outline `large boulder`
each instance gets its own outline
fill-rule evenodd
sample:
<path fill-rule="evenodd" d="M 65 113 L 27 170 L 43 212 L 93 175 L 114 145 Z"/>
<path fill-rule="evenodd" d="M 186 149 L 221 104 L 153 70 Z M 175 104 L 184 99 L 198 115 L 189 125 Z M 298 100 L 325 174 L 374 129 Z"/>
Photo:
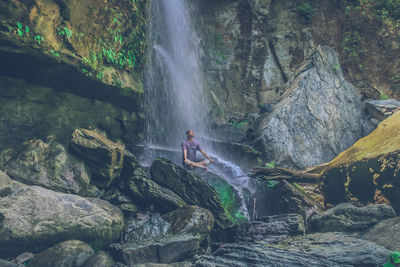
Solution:
<path fill-rule="evenodd" d="M 205 209 L 201 208 L 197 206 L 188 206 L 173 211 L 162 216 L 162 218 L 171 224 L 169 232 L 173 234 L 189 233 L 198 234 L 207 234 L 213 229 L 214 223 L 214 218 L 211 212 Z"/>
<path fill-rule="evenodd" d="M 369 115 L 370 115 L 374 118 L 379 121 L 381 121 L 385 119 L 391 115 L 400 107 L 400 102 L 394 99 L 388 99 L 386 100 L 370 100 L 365 102 L 366 104 L 366 109 Z"/>
<path fill-rule="evenodd" d="M 363 231 L 384 220 L 395 217 L 396 215 L 392 207 L 385 205 L 369 205 L 365 207 L 356 207 L 350 203 L 344 203 L 312 217 L 309 222 L 309 230 L 317 232 L 334 232 L 332 231 L 344 232 Z"/>
<path fill-rule="evenodd" d="M 175 209 L 180 208 L 186 206 L 185 201 L 177 194 L 173 191 L 161 186 L 157 183 L 149 178 L 147 174 L 144 170 L 140 168 L 136 168 L 132 175 L 129 178 L 125 179 L 121 185 L 128 194 L 128 196 L 135 200 L 135 203 L 144 207 L 148 207 L 150 204 L 154 205 L 154 209 L 163 213 L 171 211 Z"/>
<path fill-rule="evenodd" d="M 166 159 L 157 158 L 153 163 L 150 170 L 151 178 L 159 184 L 173 191 L 177 194 L 187 203 L 191 205 L 196 205 L 206 209 L 212 212 L 214 216 L 217 225 L 222 228 L 226 228 L 232 224 L 232 218 L 223 206 L 217 193 L 214 189 L 199 177 L 187 171 L 183 168 Z"/>
<path fill-rule="evenodd" d="M 150 262 L 151 263 L 171 263 L 193 257 L 200 247 L 200 237 L 188 234 L 174 236 L 168 235 L 158 239 L 151 239 L 122 244 L 115 243 L 111 245 L 112 253 L 115 259 L 123 260 L 130 266 L 137 264 Z"/>
<path fill-rule="evenodd" d="M 40 140 L 30 140 L 15 148 L 11 148 L 3 150 L 0 155 L 0 163 L 1 169 L 7 173 L 13 179 L 31 185 L 37 185 L 57 191 L 77 194 L 83 192 L 88 186 L 90 182 L 90 175 L 84 164 L 73 155 L 69 154 L 63 146 L 51 140 L 47 143 Z"/>
<path fill-rule="evenodd" d="M 69 240 L 57 244 L 45 250 L 38 254 L 32 259 L 29 262 L 29 266 L 36 267 L 50 266 L 69 267 L 79 267 L 83 265 L 87 260 L 95 255 L 95 253 L 91 247 L 87 244 L 81 241 L 75 240 Z"/>
<path fill-rule="evenodd" d="M 257 146 L 263 154 L 266 161 L 275 161 L 279 166 L 288 167 L 294 169 L 312 166 L 329 161 L 346 149 L 365 134 L 363 127 L 366 117 L 358 90 L 344 79 L 337 54 L 332 48 L 325 46 L 317 48 L 315 52 L 304 62 L 288 82 L 286 91 L 281 100 L 276 106 L 272 113 L 261 117 L 256 124 L 256 131 L 258 135 L 256 142 Z"/>
<path fill-rule="evenodd" d="M 390 252 L 389 250 L 370 241 L 363 240 L 343 233 L 335 232 L 330 232 L 328 233 L 322 233 L 306 235 L 305 237 L 294 237 L 279 244 L 279 248 L 284 248 L 293 251 L 306 253 L 318 257 L 327 259 L 336 263 L 342 266 L 383 266 Z"/>
<path fill-rule="evenodd" d="M 83 266 L 84 267 L 111 267 L 114 265 L 114 261 L 113 260 L 109 254 L 103 251 L 98 251 L 93 257 L 87 260 Z"/>
<path fill-rule="evenodd" d="M 390 204 L 394 209 L 397 214 L 400 214 L 400 139 L 400 112 L 396 112 L 391 116 L 380 123 L 377 129 L 367 136 L 356 142 L 352 147 L 341 153 L 334 159 L 328 163 L 320 178 L 321 189 L 325 197 L 325 202 L 333 204 L 350 201 L 363 204 L 372 203 L 383 203 Z"/>
<path fill-rule="evenodd" d="M 363 239 L 369 240 L 386 248 L 392 251 L 400 251 L 400 234 L 399 236 L 400 228 L 400 216 L 395 218 L 387 219 L 377 224 L 370 229 L 365 233 L 362 236 Z"/>
<path fill-rule="evenodd" d="M 126 225 L 124 229 L 122 241 L 125 243 L 158 238 L 165 236 L 170 228 L 170 223 L 166 221 L 157 213 L 152 214 L 148 215 L 139 213 L 136 218 L 132 218 L 126 221 Z"/>
<path fill-rule="evenodd" d="M 87 199 L 79 196 L 56 192 L 37 186 L 27 186 L 23 184 L 12 180 L 4 173 L 0 171 L 0 244 L 0 257 L 5 256 L 15 256 L 22 252 L 27 251 L 37 252 L 58 242 L 71 239 L 79 239 L 88 242 L 96 242 L 105 245 L 119 238 L 121 232 L 124 224 L 124 219 L 120 210 L 107 202 L 99 199 Z"/>
<path fill-rule="evenodd" d="M 135 156 L 128 151 L 125 150 L 125 146 L 122 144 L 113 142 L 104 136 L 95 131 L 84 129 L 76 129 L 72 135 L 71 146 L 75 153 L 79 155 L 91 169 L 95 178 L 97 178 L 96 182 L 103 187 L 107 187 L 112 183 L 114 179 L 120 176 L 125 166 L 128 172 L 132 170 L 132 165 L 137 163 Z"/>
<path fill-rule="evenodd" d="M 219 242 L 256 242 L 262 240 L 267 243 L 277 243 L 286 239 L 290 236 L 300 235 L 304 235 L 305 231 L 305 227 L 303 217 L 298 214 L 285 214 L 283 215 L 267 216 L 255 221 L 236 225 L 230 228 L 220 230 L 213 233 L 213 240 Z"/>
<path fill-rule="evenodd" d="M 284 249 L 269 247 L 259 243 L 239 242 L 241 243 L 227 244 L 223 245 L 210 255 L 204 255 L 202 256 L 194 262 L 193 266 L 200 267 L 205 267 L 216 266 L 220 267 L 243 266 L 261 267 L 270 266 L 289 266 L 308 267 L 312 266 L 327 267 L 351 267 L 348 265 L 342 265 L 330 260 L 323 256 L 316 256 L 301 252 L 295 252 Z"/>

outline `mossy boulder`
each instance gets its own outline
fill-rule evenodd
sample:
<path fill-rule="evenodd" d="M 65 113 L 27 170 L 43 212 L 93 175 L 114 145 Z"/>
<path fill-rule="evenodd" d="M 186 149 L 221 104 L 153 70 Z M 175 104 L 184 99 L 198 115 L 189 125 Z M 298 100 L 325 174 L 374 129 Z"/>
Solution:
<path fill-rule="evenodd" d="M 348 149 L 340 154 L 334 159 L 328 163 L 320 178 L 322 192 L 324 193 L 326 203 L 336 204 L 342 202 L 351 201 L 359 204 L 376 203 L 389 204 L 393 207 L 397 214 L 400 214 L 400 112 L 397 112 L 380 123 L 376 130 L 367 136 L 361 139 Z"/>
<path fill-rule="evenodd" d="M 90 183 L 90 174 L 82 161 L 73 155 L 67 152 L 65 148 L 60 144 L 50 140 L 46 143 L 40 140 L 29 140 L 20 145 L 15 148 L 4 149 L 0 154 L 0 168 L 4 171 L 13 179 L 31 185 L 38 185 L 50 189 L 61 192 L 78 194 L 84 192 Z"/>
<path fill-rule="evenodd" d="M 124 218 L 121 211 L 107 202 L 96 198 L 84 198 L 79 196 L 52 191 L 38 186 L 28 186 L 12 180 L 4 173 L 0 171 L 0 245 L 0 257 L 5 258 L 15 256 L 25 251 L 38 252 L 61 241 L 77 239 L 90 243 L 94 243 L 104 246 L 118 239 L 124 226 Z"/>
<path fill-rule="evenodd" d="M 183 199 L 188 205 L 196 205 L 206 209 L 212 212 L 217 226 L 225 228 L 233 224 L 233 219 L 224 207 L 217 192 L 209 185 L 199 177 L 196 175 L 187 171 L 183 168 L 166 159 L 157 158 L 153 163 L 150 169 L 151 178 L 159 184 L 173 191 Z"/>
<path fill-rule="evenodd" d="M 90 168 L 93 174 L 96 179 L 95 182 L 102 187 L 107 187 L 112 183 L 115 178 L 120 177 L 124 169 L 129 173 L 137 162 L 135 156 L 128 151 L 125 150 L 125 146 L 121 143 L 115 143 L 103 135 L 95 131 L 84 129 L 76 129 L 72 135 L 71 146 L 74 152 L 79 155 L 79 157 L 83 159 Z"/>

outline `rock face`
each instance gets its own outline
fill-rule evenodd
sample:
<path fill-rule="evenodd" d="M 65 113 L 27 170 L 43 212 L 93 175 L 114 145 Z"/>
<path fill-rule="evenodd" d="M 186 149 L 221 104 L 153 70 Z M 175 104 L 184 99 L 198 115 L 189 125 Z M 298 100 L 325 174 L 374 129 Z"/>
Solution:
<path fill-rule="evenodd" d="M 46 143 L 41 140 L 31 140 L 24 143 L 15 149 L 5 149 L 0 155 L 0 163 L 1 167 L 12 179 L 17 180 L 26 184 L 37 185 L 57 191 L 77 194 L 85 190 L 90 182 L 90 176 L 87 169 L 84 164 L 73 155 L 69 154 L 62 145 L 51 141 Z"/>
<path fill-rule="evenodd" d="M 161 185 L 173 191 L 181 197 L 187 203 L 191 205 L 196 205 L 206 209 L 212 212 L 216 223 L 219 227 L 224 228 L 230 226 L 232 223 L 232 219 L 223 206 L 216 191 L 199 177 L 178 166 L 166 159 L 157 158 L 153 163 L 150 170 L 151 178 Z"/>
<path fill-rule="evenodd" d="M 214 218 L 211 212 L 205 209 L 195 206 L 189 206 L 182 208 L 178 209 L 164 215 L 163 214 L 163 219 L 169 222 L 171 225 L 169 232 L 173 234 L 189 233 L 198 234 L 208 234 L 212 229 L 214 225 Z"/>
<path fill-rule="evenodd" d="M 381 266 L 385 263 L 390 251 L 372 242 L 352 237 L 342 233 L 324 233 L 320 234 L 319 233 L 304 236 L 300 238 L 296 237 L 291 241 L 285 241 L 284 244 L 279 246 L 292 251 L 303 252 L 321 258 L 325 258 L 342 266 Z"/>
<path fill-rule="evenodd" d="M 379 121 L 381 121 L 392 115 L 394 111 L 400 107 L 400 102 L 394 99 L 390 99 L 386 100 L 374 100 L 366 101 L 366 109 L 369 115 L 371 115 L 371 116 Z"/>
<path fill-rule="evenodd" d="M 288 82 L 289 86 L 282 99 L 271 114 L 263 117 L 258 121 L 257 132 L 259 137 L 257 143 L 262 149 L 266 161 L 275 161 L 278 165 L 295 169 L 308 167 L 329 161 L 342 151 L 349 147 L 364 134 L 363 126 L 366 116 L 363 110 L 360 92 L 344 79 L 336 53 L 332 48 L 325 46 L 319 48 L 302 65 Z M 331 66 L 339 66 L 334 68 Z"/>
<path fill-rule="evenodd" d="M 338 155 L 335 159 L 328 163 L 320 179 L 321 183 L 321 188 L 327 203 L 337 203 L 349 201 L 349 200 L 365 204 L 370 202 L 381 203 L 389 203 L 398 215 L 400 212 L 400 165 L 399 167 L 400 149 L 400 112 L 397 112 L 380 123 L 377 129 L 367 136 L 356 142 L 352 147 Z"/>
<path fill-rule="evenodd" d="M 349 203 L 344 203 L 312 217 L 309 223 L 309 230 L 317 232 L 334 232 L 332 231 L 344 232 L 363 231 L 384 220 L 395 217 L 396 215 L 392 207 L 385 205 L 371 205 L 359 208 Z"/>
<path fill-rule="evenodd" d="M 156 213 L 151 215 L 139 214 L 138 213 L 137 218 L 133 218 L 127 221 L 124 231 L 123 236 L 123 242 L 135 242 L 143 240 L 154 239 L 162 237 L 167 233 L 170 227 L 170 223 L 161 218 L 159 214 Z"/>
<path fill-rule="evenodd" d="M 73 266 L 81 266 L 90 258 L 96 254 L 91 247 L 87 244 L 83 242 L 76 240 L 68 240 L 70 241 L 65 241 L 47 249 L 44 251 L 36 255 L 33 259 L 29 261 L 29 266 L 35 267 L 52 266 L 68 267 Z"/>
<path fill-rule="evenodd" d="M 93 266 L 100 267 L 112 267 L 114 264 L 114 262 L 110 255 L 103 251 L 99 251 L 91 258 L 87 260 L 83 266 L 84 267 L 95 267 Z"/>
<path fill-rule="evenodd" d="M 392 251 L 400 251 L 400 238 L 398 234 L 400 230 L 400 217 L 396 217 L 391 219 L 385 220 L 379 223 L 366 232 L 362 237 L 364 239 L 369 240 L 388 249 Z"/>
<path fill-rule="evenodd" d="M 331 266 L 338 267 L 350 267 L 350 265 L 339 264 L 329 260 L 325 257 L 316 256 L 305 253 L 297 252 L 266 246 L 262 244 L 248 243 L 237 243 L 233 244 L 226 244 L 217 249 L 212 255 L 204 255 L 194 262 L 193 266 L 200 267 L 206 267 L 217 266 L 221 267 L 240 266 L 252 266 L 256 267 L 275 266 L 296 266 L 303 267 L 316 266 L 327 267 Z"/>
<path fill-rule="evenodd" d="M 286 215 L 267 216 L 256 221 L 240 224 L 227 229 L 220 230 L 213 235 L 213 239 L 218 242 L 254 242 L 262 240 L 267 243 L 277 243 L 284 240 L 290 236 L 299 235 L 304 235 L 305 229 L 304 221 L 301 215 L 295 214 L 284 214 Z"/>
<path fill-rule="evenodd" d="M 112 244 L 111 247 L 114 256 L 119 259 L 122 259 L 130 266 L 137 264 L 149 262 L 154 263 L 170 263 L 192 257 L 196 253 L 199 248 L 200 238 L 189 234 L 179 235 L 173 236 L 169 235 L 155 240 L 143 240 L 132 243 L 118 244 Z"/>
<path fill-rule="evenodd" d="M 14 256 L 27 250 L 34 250 L 31 252 L 36 252 L 55 244 L 57 242 L 73 238 L 79 239 L 88 242 L 99 242 L 103 245 L 110 243 L 119 237 L 120 233 L 123 228 L 123 216 L 120 210 L 105 201 L 97 199 L 86 199 L 78 196 L 61 193 L 56 192 L 36 186 L 27 186 L 18 182 L 13 181 L 1 171 L 0 174 L 0 242 L 2 245 L 0 248 L 0 257 L 4 257 Z"/>

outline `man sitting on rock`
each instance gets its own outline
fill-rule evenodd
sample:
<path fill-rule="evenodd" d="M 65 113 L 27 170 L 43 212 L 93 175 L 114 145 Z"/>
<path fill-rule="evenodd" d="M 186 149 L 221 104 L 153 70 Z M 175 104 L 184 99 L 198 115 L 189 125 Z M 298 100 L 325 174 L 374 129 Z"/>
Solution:
<path fill-rule="evenodd" d="M 192 168 L 196 167 L 201 168 L 207 170 L 207 167 L 210 163 L 214 162 L 200 146 L 199 142 L 194 139 L 194 131 L 190 129 L 186 131 L 187 139 L 183 141 L 182 141 L 181 145 L 183 154 L 183 165 L 186 167 Z M 200 151 L 201 153 L 206 159 L 199 159 L 196 155 L 197 151 Z"/>

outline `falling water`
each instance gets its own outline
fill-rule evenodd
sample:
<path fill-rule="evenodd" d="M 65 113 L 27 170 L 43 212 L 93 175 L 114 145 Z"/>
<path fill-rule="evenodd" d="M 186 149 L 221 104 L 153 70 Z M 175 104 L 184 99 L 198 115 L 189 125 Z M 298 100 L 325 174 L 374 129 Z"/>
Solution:
<path fill-rule="evenodd" d="M 147 146 L 146 155 L 141 162 L 147 166 L 156 156 L 166 156 L 177 163 L 181 162 L 180 142 L 185 138 L 185 130 L 194 129 L 197 137 L 205 141 L 210 131 L 206 118 L 209 111 L 207 101 L 208 97 L 204 75 L 202 71 L 200 57 L 199 39 L 192 25 L 188 7 L 185 0 L 151 0 L 151 19 L 148 36 L 149 43 L 145 87 L 146 110 L 147 126 L 146 132 Z M 216 163 L 210 165 L 209 170 L 221 177 L 235 188 L 241 200 L 242 205 L 238 211 L 248 217 L 248 213 L 243 198 L 242 189 L 248 187 L 248 179 L 238 166 L 217 157 Z M 206 143 L 202 142 L 209 154 L 216 157 L 207 147 Z"/>

